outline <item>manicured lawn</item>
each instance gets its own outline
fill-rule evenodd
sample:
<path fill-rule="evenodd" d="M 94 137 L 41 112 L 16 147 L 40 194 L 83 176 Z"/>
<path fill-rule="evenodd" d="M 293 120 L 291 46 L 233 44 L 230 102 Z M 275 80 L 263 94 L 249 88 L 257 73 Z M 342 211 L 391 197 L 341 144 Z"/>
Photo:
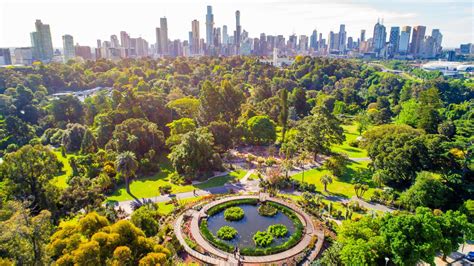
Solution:
<path fill-rule="evenodd" d="M 68 186 L 67 182 L 67 178 L 72 175 L 72 171 L 73 171 L 69 163 L 68 159 L 75 156 L 75 155 L 71 154 L 67 154 L 65 158 L 59 149 L 57 149 L 52 152 L 57 156 L 57 157 L 59 161 L 63 163 L 62 174 L 54 178 L 51 182 L 60 188 L 65 188 Z"/>
<path fill-rule="evenodd" d="M 359 138 L 359 134 L 357 131 L 357 127 L 356 123 L 351 125 L 342 125 L 346 139 L 343 143 L 342 145 L 334 145 L 331 150 L 334 152 L 347 154 L 346 155 L 350 158 L 361 158 L 368 157 L 367 152 L 366 150 L 350 146 L 348 142 L 354 141 L 358 136 Z"/>
<path fill-rule="evenodd" d="M 174 170 L 168 160 L 161 164 L 161 171 L 153 176 L 143 177 L 133 181 L 130 186 L 131 192 L 138 198 L 147 198 L 161 195 L 160 194 L 158 188 L 165 185 L 171 185 L 172 190 L 171 191 L 173 194 L 192 191 L 195 189 L 208 189 L 208 188 L 221 186 L 229 181 L 239 177 L 241 178 L 246 172 L 242 170 L 232 172 L 224 176 L 213 178 L 211 180 L 195 185 L 176 185 L 169 182 L 169 177 L 174 171 Z M 110 196 L 107 199 L 109 200 L 122 201 L 134 199 L 126 192 L 124 185 L 122 185 Z"/>
<path fill-rule="evenodd" d="M 158 205 L 158 210 L 161 215 L 167 215 L 173 212 L 175 208 L 174 205 L 169 202 L 159 202 Z M 195 197 L 193 198 L 188 198 L 179 200 L 177 201 L 181 204 L 187 204 L 187 203 L 199 201 L 202 197 Z"/>
<path fill-rule="evenodd" d="M 371 188 L 364 194 L 364 198 L 368 199 L 372 195 L 374 188 L 371 180 L 360 175 L 360 171 L 363 171 L 367 169 L 368 161 L 358 162 L 352 161 L 346 165 L 346 169 L 344 174 L 340 177 L 333 178 L 333 182 L 327 186 L 329 192 L 324 192 L 324 185 L 320 181 L 321 177 L 326 174 L 330 174 L 330 171 L 322 167 L 305 171 L 304 176 L 304 181 L 316 185 L 317 191 L 325 195 L 331 196 L 339 196 L 347 198 L 355 197 L 354 184 L 352 183 L 356 183 L 357 178 L 361 178 L 360 182 L 368 183 Z M 297 180 L 302 181 L 303 176 L 302 172 L 297 174 L 291 177 Z"/>

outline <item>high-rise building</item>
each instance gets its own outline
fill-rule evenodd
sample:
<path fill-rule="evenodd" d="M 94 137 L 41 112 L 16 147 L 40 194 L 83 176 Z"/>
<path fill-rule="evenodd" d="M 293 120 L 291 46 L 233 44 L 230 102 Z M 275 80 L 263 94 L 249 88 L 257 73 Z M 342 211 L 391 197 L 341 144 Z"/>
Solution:
<path fill-rule="evenodd" d="M 222 41 L 223 45 L 227 45 L 229 42 L 229 38 L 227 25 L 223 25 L 222 31 L 222 35 L 223 39 Z"/>
<path fill-rule="evenodd" d="M 121 31 L 120 34 L 121 43 L 122 51 L 123 51 L 121 56 L 124 58 L 126 58 L 130 57 L 132 53 L 131 50 L 131 40 L 129 35 L 125 31 Z"/>
<path fill-rule="evenodd" d="M 50 27 L 48 24 L 43 24 L 40 20 L 36 20 L 35 25 L 36 31 L 31 33 L 30 37 L 31 37 L 32 48 L 33 52 L 33 58 L 37 60 L 48 62 L 53 58 L 53 48 L 51 36 Z"/>
<path fill-rule="evenodd" d="M 239 50 L 241 38 L 241 33 L 240 16 L 240 12 L 238 9 L 235 13 L 236 23 L 236 30 L 234 36 L 234 44 L 236 45 L 237 51 L 237 55 Z"/>
<path fill-rule="evenodd" d="M 197 20 L 193 20 L 192 23 L 192 39 L 191 48 L 192 54 L 200 54 L 200 42 L 199 25 L 199 21 Z"/>
<path fill-rule="evenodd" d="M 315 51 L 319 50 L 318 49 L 318 35 L 316 30 L 313 30 L 312 34 L 310 38 L 310 48 L 311 48 Z"/>
<path fill-rule="evenodd" d="M 346 36 L 345 25 L 341 23 L 340 28 L 338 35 L 338 50 L 344 53 L 346 49 Z"/>
<path fill-rule="evenodd" d="M 421 52 L 421 50 L 424 40 L 426 28 L 425 26 L 415 26 L 413 29 L 412 40 L 410 48 L 410 53 L 414 55 L 415 56 L 419 56 Z"/>
<path fill-rule="evenodd" d="M 207 6 L 206 23 L 206 42 L 207 46 L 210 46 L 214 44 L 214 17 L 212 13 L 212 6 Z"/>
<path fill-rule="evenodd" d="M 389 53 L 392 55 L 393 55 L 398 52 L 400 33 L 400 28 L 397 26 L 393 26 L 395 27 L 391 27 L 389 39 L 390 49 Z"/>
<path fill-rule="evenodd" d="M 91 49 L 89 46 L 81 46 L 78 44 L 76 44 L 75 48 L 75 52 L 76 56 L 83 58 L 85 60 L 92 60 L 92 56 Z M 100 47 L 98 48 L 103 48 L 101 47 Z"/>
<path fill-rule="evenodd" d="M 360 38 L 360 42 L 366 41 L 365 37 L 366 33 L 366 31 L 367 30 L 363 29 L 362 28 Z"/>
<path fill-rule="evenodd" d="M 62 35 L 63 45 L 63 50 L 64 62 L 66 62 L 71 59 L 75 57 L 75 51 L 73 37 L 70 35 L 64 35 L 63 37 Z"/>
<path fill-rule="evenodd" d="M 161 18 L 160 19 L 160 44 L 159 46 L 161 54 L 167 55 L 169 51 L 168 50 L 169 43 L 168 36 L 167 18 L 165 17 Z"/>
<path fill-rule="evenodd" d="M 308 36 L 304 35 L 300 35 L 299 40 L 299 45 L 298 50 L 302 52 L 304 52 L 308 50 Z"/>
<path fill-rule="evenodd" d="M 435 53 L 436 55 L 440 55 L 442 51 L 442 42 L 443 36 L 440 31 L 439 29 L 433 29 L 432 32 L 432 36 L 434 39 Z"/>
<path fill-rule="evenodd" d="M 374 52 L 378 53 L 385 47 L 386 37 L 386 29 L 384 25 L 383 25 L 379 22 L 377 22 L 374 27 L 374 30 L 372 44 L 374 51 Z"/>
<path fill-rule="evenodd" d="M 11 65 L 12 63 L 10 50 L 7 48 L 0 48 L 0 65 Z"/>
<path fill-rule="evenodd" d="M 434 58 L 436 55 L 436 48 L 435 39 L 431 36 L 425 36 L 419 53 L 423 58 Z"/>
<path fill-rule="evenodd" d="M 354 42 L 352 37 L 348 37 L 347 42 L 347 49 L 350 50 L 354 49 Z"/>
<path fill-rule="evenodd" d="M 411 27 L 409 26 L 403 26 L 400 35 L 398 50 L 398 51 L 400 54 L 405 55 L 408 53 L 409 49 L 410 37 L 411 31 Z"/>
<path fill-rule="evenodd" d="M 156 54 L 161 54 L 161 32 L 160 28 L 155 28 L 155 33 L 156 39 L 155 46 Z"/>
<path fill-rule="evenodd" d="M 116 49 L 120 48 L 120 44 L 118 39 L 116 35 L 111 35 L 110 40 L 111 38 L 111 47 L 114 48 L 118 48 Z"/>

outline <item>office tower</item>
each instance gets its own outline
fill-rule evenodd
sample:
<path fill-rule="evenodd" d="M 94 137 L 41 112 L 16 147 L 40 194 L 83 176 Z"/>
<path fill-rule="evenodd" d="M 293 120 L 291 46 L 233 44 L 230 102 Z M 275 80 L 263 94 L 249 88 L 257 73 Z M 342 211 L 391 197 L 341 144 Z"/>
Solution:
<path fill-rule="evenodd" d="M 459 50 L 460 53 L 463 54 L 469 54 L 473 53 L 474 49 L 473 50 L 474 46 L 470 43 L 465 43 L 467 44 L 461 44 Z"/>
<path fill-rule="evenodd" d="M 121 31 L 120 33 L 121 45 L 123 53 L 122 56 L 123 58 L 127 58 L 131 56 L 132 53 L 131 48 L 131 41 L 130 37 L 125 31 Z M 101 56 L 104 57 L 104 55 Z"/>
<path fill-rule="evenodd" d="M 66 62 L 71 59 L 75 57 L 75 51 L 73 37 L 70 35 L 64 35 L 63 37 L 62 35 L 63 45 L 63 50 L 64 62 Z"/>
<path fill-rule="evenodd" d="M 148 56 L 148 52 L 149 46 L 147 41 L 140 37 L 138 38 L 133 38 L 132 44 L 134 44 L 135 55 L 138 57 L 144 57 Z M 168 51 L 168 50 L 166 47 L 166 51 Z"/>
<path fill-rule="evenodd" d="M 219 27 L 215 28 L 213 28 L 213 40 L 212 45 L 213 43 L 214 47 L 220 47 L 221 45 L 221 39 L 222 41 L 221 32 L 221 28 Z"/>
<path fill-rule="evenodd" d="M 431 34 L 434 39 L 435 45 L 435 54 L 437 55 L 441 54 L 442 50 L 442 40 L 443 36 L 440 31 L 439 29 L 433 29 Z"/>
<path fill-rule="evenodd" d="M 168 54 L 168 47 L 169 45 L 168 34 L 167 19 L 168 18 L 164 17 L 160 19 L 160 28 L 156 28 L 155 32 L 156 38 L 156 45 L 155 43 L 157 54 L 161 54 L 165 55 Z"/>
<path fill-rule="evenodd" d="M 234 36 L 234 44 L 236 45 L 237 51 L 238 52 L 240 45 L 241 37 L 241 33 L 240 16 L 240 12 L 238 9 L 235 13 L 236 21 L 236 30 Z"/>
<path fill-rule="evenodd" d="M 352 37 L 348 37 L 347 42 L 347 48 L 348 50 L 352 50 L 354 48 L 354 44 L 353 39 Z"/>
<path fill-rule="evenodd" d="M 408 53 L 409 49 L 410 37 L 411 31 L 411 27 L 409 26 L 403 26 L 400 35 L 398 51 L 400 54 L 405 55 Z"/>
<path fill-rule="evenodd" d="M 267 42 L 265 33 L 261 33 L 260 35 L 260 39 L 255 38 L 254 45 L 258 46 L 258 55 L 266 55 L 267 51 Z"/>
<path fill-rule="evenodd" d="M 296 50 L 297 44 L 297 37 L 294 33 L 293 35 L 289 36 L 288 44 L 288 48 L 292 50 Z"/>
<path fill-rule="evenodd" d="M 33 51 L 33 58 L 39 60 L 49 62 L 53 57 L 53 48 L 51 36 L 50 27 L 48 24 L 43 24 L 40 20 L 36 20 L 35 25 L 36 31 L 30 34 Z"/>
<path fill-rule="evenodd" d="M 30 47 L 22 47 L 20 48 L 15 48 L 14 52 L 15 58 L 15 64 L 24 65 L 31 65 L 33 62 L 33 55 L 32 48 Z"/>
<path fill-rule="evenodd" d="M 75 48 L 75 52 L 76 56 L 83 58 L 85 60 L 92 60 L 92 56 L 91 49 L 89 46 L 81 46 L 78 44 L 76 44 Z M 103 48 L 101 47 L 100 47 L 98 48 Z"/>
<path fill-rule="evenodd" d="M 434 58 L 436 55 L 436 46 L 435 39 L 431 36 L 425 36 L 419 53 L 423 58 Z"/>
<path fill-rule="evenodd" d="M 310 38 L 310 48 L 311 48 L 315 51 L 319 50 L 318 49 L 318 42 L 317 37 L 318 39 L 317 31 L 315 30 L 314 29 Z"/>
<path fill-rule="evenodd" d="M 383 25 L 379 22 L 377 22 L 374 27 L 374 30 L 372 44 L 374 51 L 374 52 L 378 53 L 385 47 L 386 37 L 386 30 L 384 25 Z"/>
<path fill-rule="evenodd" d="M 366 31 L 367 30 L 363 29 L 362 28 L 360 38 L 360 42 L 362 42 L 366 41 L 365 37 L 366 33 Z"/>
<path fill-rule="evenodd" d="M 206 23 L 206 42 L 207 46 L 209 46 L 213 45 L 214 41 L 213 38 L 214 40 L 213 34 L 214 36 L 214 17 L 212 13 L 212 6 L 207 6 Z"/>
<path fill-rule="evenodd" d="M 338 50 L 344 53 L 344 52 L 346 49 L 346 36 L 345 25 L 341 23 L 340 28 L 338 35 Z"/>
<path fill-rule="evenodd" d="M 199 21 L 195 20 L 193 20 L 192 23 L 192 44 L 191 48 L 192 54 L 200 54 L 200 44 L 199 25 Z"/>
<path fill-rule="evenodd" d="M 400 36 L 400 28 L 396 26 L 392 27 L 391 27 L 389 39 L 390 49 L 390 54 L 393 55 L 398 52 L 399 40 Z"/>
<path fill-rule="evenodd" d="M 11 65 L 12 63 L 10 50 L 7 48 L 0 48 L 0 65 Z"/>
<path fill-rule="evenodd" d="M 415 26 L 413 29 L 411 46 L 410 47 L 410 53 L 414 55 L 412 56 L 419 56 L 420 54 L 422 45 L 424 40 L 426 28 L 425 26 Z"/>
<path fill-rule="evenodd" d="M 222 41 L 223 45 L 227 45 L 229 42 L 229 37 L 228 32 L 227 25 L 223 25 L 222 31 L 222 35 L 223 39 Z"/>
<path fill-rule="evenodd" d="M 120 48 L 120 44 L 118 39 L 116 35 L 111 35 L 110 40 L 112 49 L 113 48 Z"/>
<path fill-rule="evenodd" d="M 300 35 L 299 39 L 299 43 L 298 50 L 303 52 L 308 50 L 308 37 L 305 35 Z"/>
<path fill-rule="evenodd" d="M 328 51 L 339 51 L 339 33 L 335 33 L 332 31 L 331 30 L 328 36 Z"/>

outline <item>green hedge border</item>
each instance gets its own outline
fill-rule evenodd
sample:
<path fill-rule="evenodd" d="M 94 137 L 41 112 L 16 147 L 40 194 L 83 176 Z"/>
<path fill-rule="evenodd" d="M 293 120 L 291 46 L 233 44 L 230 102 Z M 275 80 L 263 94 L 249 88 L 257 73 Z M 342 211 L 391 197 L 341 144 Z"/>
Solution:
<path fill-rule="evenodd" d="M 245 248 L 240 250 L 240 254 L 246 256 L 262 256 L 276 254 L 287 250 L 295 246 L 302 239 L 304 227 L 301 221 L 296 214 L 294 210 L 278 203 L 268 201 L 264 203 L 271 205 L 289 217 L 293 222 L 296 231 L 289 237 L 288 241 L 275 247 L 261 248 Z M 220 240 L 210 232 L 207 226 L 207 219 L 202 219 L 200 222 L 200 230 L 204 238 L 208 241 L 215 247 L 229 253 L 234 252 L 234 246 L 228 244 Z M 246 204 L 257 205 L 260 200 L 251 198 L 249 199 L 242 199 L 229 201 L 212 207 L 206 212 L 209 217 L 221 211 L 226 208 L 237 205 Z"/>

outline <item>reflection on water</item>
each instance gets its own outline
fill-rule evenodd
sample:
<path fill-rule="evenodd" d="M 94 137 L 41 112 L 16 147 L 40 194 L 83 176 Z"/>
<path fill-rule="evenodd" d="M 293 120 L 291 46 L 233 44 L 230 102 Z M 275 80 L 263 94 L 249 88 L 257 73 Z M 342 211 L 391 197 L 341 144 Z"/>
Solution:
<path fill-rule="evenodd" d="M 285 238 L 275 238 L 271 246 L 276 246 L 287 241 L 289 237 L 293 234 L 295 228 L 291 219 L 279 211 L 278 214 L 272 217 L 266 217 L 258 214 L 258 205 L 237 205 L 244 210 L 245 214 L 244 218 L 239 221 L 226 221 L 224 218 L 224 210 L 208 218 L 208 229 L 217 237 L 217 232 L 221 227 L 226 225 L 234 227 L 238 232 L 237 237 L 230 241 L 221 240 L 235 246 L 237 244 L 239 248 L 250 247 L 256 247 L 252 238 L 257 231 L 265 231 L 270 225 L 277 224 L 282 224 L 286 226 L 289 232 Z"/>

